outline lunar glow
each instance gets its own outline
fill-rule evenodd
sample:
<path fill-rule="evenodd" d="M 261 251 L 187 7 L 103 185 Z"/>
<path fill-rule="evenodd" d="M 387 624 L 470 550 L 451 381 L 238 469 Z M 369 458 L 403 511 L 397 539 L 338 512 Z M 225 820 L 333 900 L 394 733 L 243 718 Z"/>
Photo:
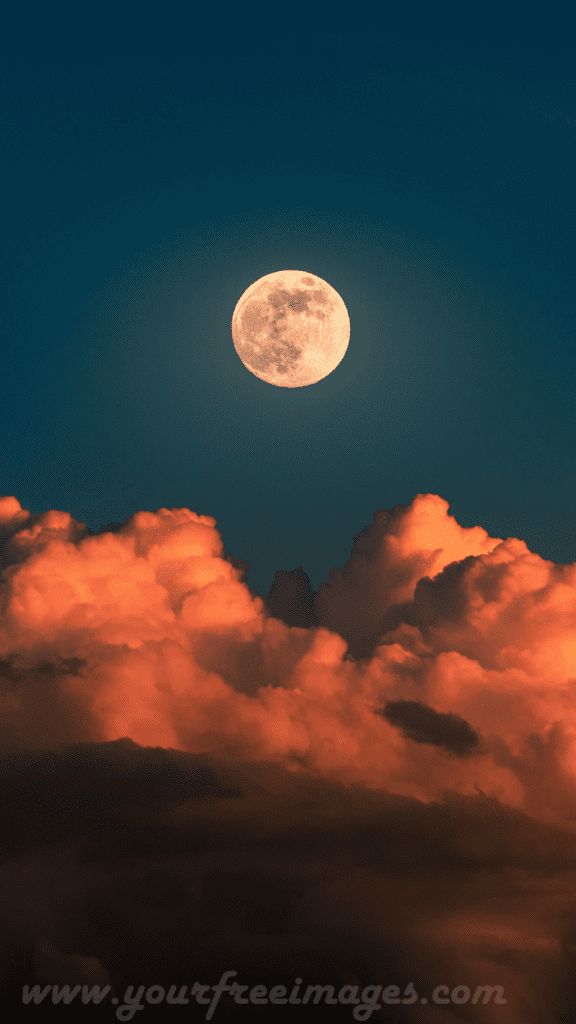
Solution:
<path fill-rule="evenodd" d="M 279 387 L 303 387 L 316 383 L 331 373 L 342 360 L 348 347 L 350 328 L 348 312 L 340 295 L 326 281 L 306 271 L 284 270 L 264 276 L 253 283 L 241 296 L 234 310 L 232 321 L 233 342 L 239 357 L 249 371 L 262 380 Z"/>

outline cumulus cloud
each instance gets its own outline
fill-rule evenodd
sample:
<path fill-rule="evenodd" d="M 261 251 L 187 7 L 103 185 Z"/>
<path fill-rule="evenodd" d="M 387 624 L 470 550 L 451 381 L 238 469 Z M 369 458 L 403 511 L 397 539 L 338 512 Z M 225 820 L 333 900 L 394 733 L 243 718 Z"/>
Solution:
<path fill-rule="evenodd" d="M 432 968 L 449 972 L 459 950 L 473 978 L 496 966 L 522 1000 L 532 991 L 523 973 L 565 981 L 567 949 L 573 949 L 576 917 L 570 895 L 574 866 L 573 808 L 576 791 L 576 567 L 556 565 L 529 551 L 521 540 L 492 538 L 480 527 L 461 528 L 438 496 L 421 494 L 408 506 L 380 513 L 355 541 L 349 560 L 313 595 L 303 569 L 278 575 L 266 602 L 249 592 L 239 565 L 228 560 L 214 519 L 181 508 L 138 513 L 124 524 L 95 535 L 63 511 L 31 516 L 13 497 L 0 500 L 0 814 L 7 822 L 4 856 L 11 864 L 4 896 L 10 960 L 23 948 L 46 970 L 127 974 L 145 955 L 134 937 L 134 962 L 84 920 L 79 901 L 103 922 L 119 899 L 118 923 L 144 891 L 156 848 L 177 858 L 159 888 L 200 918 L 216 938 L 211 959 L 233 967 L 239 942 L 262 963 L 289 955 L 296 974 L 315 943 L 323 971 L 334 960 L 330 936 L 344 942 L 341 966 L 366 977 L 379 962 L 399 970 L 410 951 L 425 982 Z M 199 858 L 224 857 L 211 882 L 189 868 L 194 841 Z M 18 916 L 14 893 L 29 883 L 36 902 Z M 60 918 L 46 892 L 63 892 L 70 905 Z M 80 889 L 68 892 L 66 858 L 73 858 Z M 357 935 L 349 912 L 327 910 L 349 900 L 357 910 Z M 33 811 L 31 826 L 13 801 L 16 791 Z M 290 840 L 299 851 L 288 869 L 281 846 Z M 454 877 L 464 870 L 467 894 L 455 896 Z M 486 911 L 483 900 L 500 892 L 502 907 Z M 495 871 L 492 887 L 477 880 L 476 871 Z M 126 830 L 129 852 L 120 853 L 119 821 Z M 393 908 L 394 936 L 381 925 Z M 394 890 L 399 869 L 405 881 L 402 898 Z M 548 915 L 538 905 L 544 891 L 552 909 Z M 195 840 L 187 829 L 192 799 Z M 133 880 L 132 898 L 121 890 L 128 877 Z M 526 1005 L 523 1021 L 540 1020 Z M 255 843 L 263 861 L 255 867 Z"/>
<path fill-rule="evenodd" d="M 357 536 L 350 559 L 343 568 L 333 570 L 318 596 L 319 620 L 345 637 L 354 655 L 367 656 L 399 618 L 402 605 L 413 599 L 416 586 L 422 578 L 435 576 L 448 565 L 468 557 L 489 554 L 499 543 L 479 527 L 464 529 L 448 513 L 448 503 L 438 495 L 418 495 L 411 504 L 377 512 L 371 525 Z"/>
<path fill-rule="evenodd" d="M 322 586 L 314 602 L 304 570 L 278 575 L 266 605 L 248 590 L 240 569 L 227 558 L 214 519 L 182 509 L 138 513 L 118 529 L 93 535 L 62 511 L 30 517 L 13 498 L 1 501 L 3 573 L 0 594 L 0 740 L 4 746 L 36 747 L 52 743 L 113 740 L 127 735 L 137 743 L 274 763 L 348 784 L 353 782 L 433 801 L 447 789 L 470 794 L 479 789 L 511 805 L 564 813 L 575 796 L 576 567 L 555 565 L 530 552 L 521 540 L 490 538 L 481 527 L 461 528 L 438 496 L 420 495 L 408 506 L 377 514 L 372 525 L 356 539 L 349 561 Z M 467 751 L 456 772 L 452 753 Z"/>

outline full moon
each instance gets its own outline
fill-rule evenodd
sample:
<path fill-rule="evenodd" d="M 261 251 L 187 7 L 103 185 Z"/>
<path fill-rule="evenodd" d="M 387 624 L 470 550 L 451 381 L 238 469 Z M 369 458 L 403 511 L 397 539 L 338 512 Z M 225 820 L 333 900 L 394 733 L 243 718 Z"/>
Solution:
<path fill-rule="evenodd" d="M 349 343 L 350 323 L 346 306 L 337 291 L 324 280 L 306 271 L 284 270 L 269 274 L 255 281 L 240 297 L 232 316 L 232 337 L 237 354 L 248 370 L 263 381 L 278 387 L 303 387 L 316 383 L 331 373 L 343 359 Z"/>

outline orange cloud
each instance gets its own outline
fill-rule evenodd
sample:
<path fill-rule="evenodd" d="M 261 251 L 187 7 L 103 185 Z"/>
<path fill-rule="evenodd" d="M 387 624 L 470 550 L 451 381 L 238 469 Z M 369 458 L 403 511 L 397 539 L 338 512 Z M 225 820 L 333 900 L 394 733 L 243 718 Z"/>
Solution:
<path fill-rule="evenodd" d="M 347 565 L 333 572 L 316 597 L 314 628 L 292 627 L 271 616 L 226 557 L 214 519 L 182 509 L 138 513 L 117 531 L 93 535 L 63 511 L 30 516 L 14 498 L 1 499 L 0 679 L 1 741 L 4 747 L 129 738 L 138 743 L 273 763 L 296 772 L 304 770 L 336 782 L 367 786 L 431 801 L 445 792 L 485 793 L 535 812 L 565 814 L 576 794 L 576 567 L 555 565 L 530 552 L 521 540 L 491 538 L 481 527 L 463 528 L 450 516 L 447 503 L 435 495 L 420 495 L 408 506 L 380 513 L 356 541 Z M 454 731 L 476 738 L 463 746 L 451 741 Z"/>

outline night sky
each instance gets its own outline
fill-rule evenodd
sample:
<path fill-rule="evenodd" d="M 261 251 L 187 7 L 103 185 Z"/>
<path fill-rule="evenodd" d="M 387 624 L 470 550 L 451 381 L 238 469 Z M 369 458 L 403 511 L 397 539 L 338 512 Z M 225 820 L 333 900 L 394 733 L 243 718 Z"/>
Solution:
<path fill-rule="evenodd" d="M 566 20 L 461 6 L 347 8 L 343 16 L 314 8 L 231 9 L 167 4 L 13 9 L 4 15 L 1 72 L 3 310 L 0 493 L 14 495 L 35 512 L 64 507 L 93 528 L 123 520 L 136 509 L 181 506 L 215 516 L 231 556 L 248 561 L 252 586 L 266 591 L 275 569 L 304 565 L 315 583 L 346 558 L 352 539 L 374 513 L 428 491 L 443 494 L 464 526 L 480 522 L 494 536 L 518 535 L 545 557 L 570 562 L 576 557 L 574 217 L 575 213 L 576 81 L 573 72 L 573 25 Z M 349 354 L 332 375 L 314 387 L 292 390 L 269 387 L 246 372 L 231 346 L 230 319 L 236 300 L 253 279 L 283 267 L 308 270 L 326 279 L 344 296 L 352 326 Z"/>

